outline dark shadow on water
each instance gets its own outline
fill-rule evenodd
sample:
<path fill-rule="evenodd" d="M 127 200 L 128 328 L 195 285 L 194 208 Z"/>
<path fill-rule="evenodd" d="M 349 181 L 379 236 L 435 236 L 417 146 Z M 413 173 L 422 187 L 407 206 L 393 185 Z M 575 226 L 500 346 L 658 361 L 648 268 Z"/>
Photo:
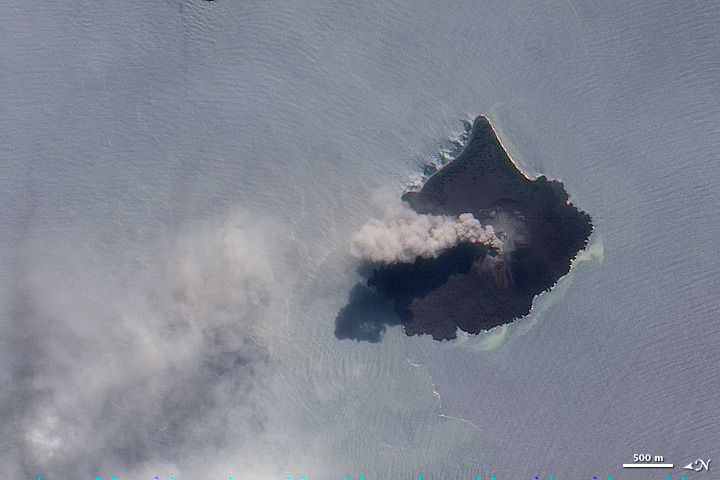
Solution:
<path fill-rule="evenodd" d="M 446 283 L 451 275 L 463 275 L 469 272 L 473 263 L 482 259 L 485 255 L 487 249 L 483 246 L 465 243 L 457 246 L 442 253 L 436 258 L 417 258 L 413 264 L 395 264 L 384 266 L 374 269 L 368 281 L 368 285 L 394 301 L 395 310 L 404 324 L 413 317 L 408 308 L 413 299 L 426 297 L 430 293 Z"/>
<path fill-rule="evenodd" d="M 358 283 L 350 290 L 348 304 L 340 310 L 336 318 L 335 336 L 339 339 L 349 339 L 374 343 L 379 342 L 387 327 L 401 324 L 400 319 L 394 310 L 394 305 L 392 301 L 368 286 Z"/>
<path fill-rule="evenodd" d="M 409 307 L 414 298 L 423 298 L 446 282 L 450 276 L 467 274 L 474 263 L 482 259 L 486 253 L 486 248 L 480 245 L 462 244 L 441 254 L 435 259 L 418 258 L 413 264 L 395 264 L 368 269 L 367 264 L 360 267 L 359 271 L 370 276 L 366 286 L 359 282 L 351 291 L 347 305 L 341 309 L 336 318 L 335 336 L 339 339 L 352 339 L 360 341 L 379 342 L 387 326 L 399 325 L 411 320 L 412 316 Z"/>

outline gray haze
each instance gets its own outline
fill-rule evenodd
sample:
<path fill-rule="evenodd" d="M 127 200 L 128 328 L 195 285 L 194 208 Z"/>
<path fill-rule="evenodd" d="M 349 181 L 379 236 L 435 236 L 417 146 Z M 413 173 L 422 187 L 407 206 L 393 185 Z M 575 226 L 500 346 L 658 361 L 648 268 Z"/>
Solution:
<path fill-rule="evenodd" d="M 0 3 L 0 449 L 0 477 L 102 478 L 300 478 L 435 478 L 650 475 L 619 468 L 636 453 L 661 454 L 677 468 L 660 474 L 680 475 L 683 465 L 699 457 L 720 459 L 720 313 L 719 187 L 720 169 L 720 5 L 715 2 L 551 2 L 330 2 L 220 1 L 16 2 Z M 463 119 L 486 114 L 513 158 L 528 175 L 544 174 L 564 181 L 574 203 L 592 214 L 596 228 L 590 247 L 552 293 L 539 297 L 529 318 L 487 334 L 441 343 L 390 329 L 380 344 L 339 341 L 333 336 L 334 318 L 358 278 L 358 260 L 349 254 L 352 237 L 374 213 L 370 198 L 379 190 L 401 194 L 443 144 L 463 131 Z"/>

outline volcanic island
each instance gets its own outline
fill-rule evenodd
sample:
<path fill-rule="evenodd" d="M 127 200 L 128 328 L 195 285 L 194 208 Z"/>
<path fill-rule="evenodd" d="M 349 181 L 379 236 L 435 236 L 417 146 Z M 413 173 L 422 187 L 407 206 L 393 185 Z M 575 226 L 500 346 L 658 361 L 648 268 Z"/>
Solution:
<path fill-rule="evenodd" d="M 590 216 L 572 205 L 562 183 L 541 176 L 534 180 L 525 177 L 508 156 L 487 118 L 481 116 L 475 119 L 468 142 L 459 155 L 428 179 L 420 191 L 405 193 L 401 199 L 419 214 L 457 216 L 470 213 L 484 225 L 491 225 L 503 243 L 503 250 L 496 251 L 483 244 L 461 243 L 440 253 L 434 258 L 417 257 L 413 263 L 378 264 L 366 262 L 359 268 L 367 278 L 366 283 L 359 283 L 351 290 L 348 304 L 336 315 L 336 338 L 378 342 L 388 325 L 401 325 L 407 335 L 429 334 L 438 341 L 455 339 L 458 328 L 467 333 L 475 334 L 529 315 L 534 297 L 552 288 L 570 269 L 572 259 L 587 245 L 593 227 Z"/>

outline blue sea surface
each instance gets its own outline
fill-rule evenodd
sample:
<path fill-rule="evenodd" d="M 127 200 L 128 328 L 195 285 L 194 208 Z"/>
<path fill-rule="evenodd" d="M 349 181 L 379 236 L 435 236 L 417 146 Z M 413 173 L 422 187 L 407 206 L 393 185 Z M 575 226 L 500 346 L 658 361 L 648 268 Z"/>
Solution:
<path fill-rule="evenodd" d="M 705 1 L 652 3 L 555 1 L 535 2 L 310 2 L 180 0 L 107 2 L 61 0 L 47 3 L 5 2 L 0 5 L 0 282 L 0 475 L 4 478 L 169 478 L 422 478 L 647 477 L 648 471 L 621 469 L 637 453 L 663 455 L 675 477 L 694 459 L 720 457 L 720 348 L 720 258 L 717 207 L 720 202 L 720 4 Z M 349 251 L 351 237 L 380 207 L 373 202 L 379 191 L 399 195 L 454 154 L 471 118 L 487 115 L 513 160 L 528 175 L 560 179 L 577 207 L 591 214 L 595 228 L 588 248 L 554 290 L 537 298 L 530 317 L 490 332 L 445 343 L 406 335 L 392 326 L 378 345 L 334 338 L 334 319 L 360 275 Z"/>

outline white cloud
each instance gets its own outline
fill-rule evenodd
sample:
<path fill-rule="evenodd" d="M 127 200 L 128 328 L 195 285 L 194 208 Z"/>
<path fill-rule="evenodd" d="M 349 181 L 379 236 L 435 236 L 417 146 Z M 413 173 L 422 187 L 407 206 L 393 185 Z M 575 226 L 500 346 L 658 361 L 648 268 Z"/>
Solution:
<path fill-rule="evenodd" d="M 232 406 L 234 418 L 244 418 L 243 433 L 250 436 L 261 431 L 262 419 L 251 396 L 269 369 L 263 322 L 274 321 L 285 304 L 279 300 L 282 242 L 274 229 L 241 213 L 174 238 L 145 271 L 126 281 L 103 265 L 102 256 L 87 247 L 79 248 L 77 242 L 56 242 L 52 248 L 31 246 L 21 268 L 20 314 L 13 334 L 32 355 L 14 361 L 27 376 L 14 385 L 16 404 L 12 429 L 20 445 L 19 470 L 69 476 L 95 475 L 99 472 L 142 471 L 171 459 L 186 458 L 225 438 L 228 409 Z"/>

